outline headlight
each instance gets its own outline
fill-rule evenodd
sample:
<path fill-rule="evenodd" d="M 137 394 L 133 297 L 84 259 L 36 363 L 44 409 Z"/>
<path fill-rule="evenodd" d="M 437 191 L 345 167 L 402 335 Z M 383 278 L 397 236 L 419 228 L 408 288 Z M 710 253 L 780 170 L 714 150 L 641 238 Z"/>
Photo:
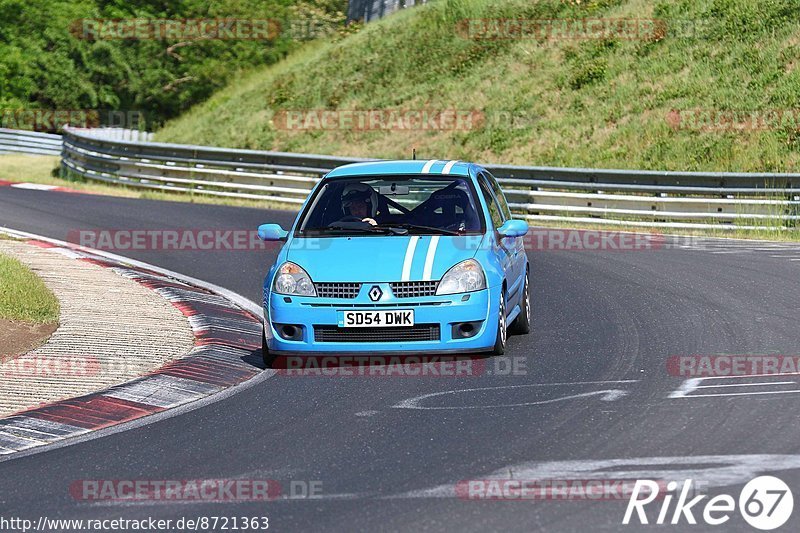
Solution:
<path fill-rule="evenodd" d="M 475 259 L 469 259 L 456 265 L 446 272 L 438 286 L 436 293 L 438 295 L 454 294 L 481 290 L 486 288 L 486 280 L 484 272 L 480 264 Z"/>
<path fill-rule="evenodd" d="M 285 262 L 278 270 L 273 283 L 273 291 L 279 294 L 295 295 L 300 296 L 316 296 L 316 294 L 313 283 L 307 273 L 299 266 L 290 262 Z"/>

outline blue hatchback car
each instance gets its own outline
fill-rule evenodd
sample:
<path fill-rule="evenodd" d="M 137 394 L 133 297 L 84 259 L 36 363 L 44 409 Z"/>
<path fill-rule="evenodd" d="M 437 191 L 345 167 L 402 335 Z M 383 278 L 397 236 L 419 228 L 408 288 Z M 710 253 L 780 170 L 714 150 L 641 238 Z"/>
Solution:
<path fill-rule="evenodd" d="M 504 353 L 508 330 L 524 334 L 530 331 L 529 265 L 522 238 L 529 230 L 526 221 L 513 219 L 505 198 L 495 178 L 485 168 L 465 162 L 412 160 L 360 163 L 339 167 L 323 177 L 306 200 L 289 232 L 274 223 L 258 227 L 261 240 L 286 242 L 264 281 L 264 360 L 268 366 L 278 356 L 345 354 Z"/>

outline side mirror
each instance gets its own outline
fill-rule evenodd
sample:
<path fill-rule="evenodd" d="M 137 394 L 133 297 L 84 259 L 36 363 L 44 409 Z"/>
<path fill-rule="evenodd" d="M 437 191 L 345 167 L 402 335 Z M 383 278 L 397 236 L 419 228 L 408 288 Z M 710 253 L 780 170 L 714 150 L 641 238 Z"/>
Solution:
<path fill-rule="evenodd" d="M 258 237 L 263 241 L 285 241 L 288 236 L 288 232 L 282 228 L 279 224 L 263 224 L 258 227 Z"/>
<path fill-rule="evenodd" d="M 528 224 L 526 221 L 518 219 L 512 219 L 507 221 L 497 229 L 498 233 L 504 237 L 520 237 L 525 235 L 528 231 Z"/>

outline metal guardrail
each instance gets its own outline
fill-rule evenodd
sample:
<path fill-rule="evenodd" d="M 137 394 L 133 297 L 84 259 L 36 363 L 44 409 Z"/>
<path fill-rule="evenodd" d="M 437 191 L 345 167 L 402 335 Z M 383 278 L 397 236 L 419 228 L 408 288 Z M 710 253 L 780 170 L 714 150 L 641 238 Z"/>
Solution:
<path fill-rule="evenodd" d="M 794 227 L 800 219 L 800 174 L 668 172 L 486 165 L 501 184 L 515 213 L 532 221 L 574 222 L 653 227 L 743 229 Z M 65 128 L 62 172 L 66 175 L 133 187 L 206 195 L 263 200 L 295 205 L 302 203 L 315 183 L 327 172 L 338 166 L 367 159 L 144 142 L 111 140 L 85 130 Z"/>
<path fill-rule="evenodd" d="M 60 155 L 62 148 L 62 137 L 58 135 L 37 132 L 0 128 L 0 154 L 7 153 L 20 153 L 40 155 Z"/>
<path fill-rule="evenodd" d="M 130 129 L 115 127 L 103 127 L 82 130 L 87 135 L 96 138 L 108 140 L 138 141 L 147 142 L 152 141 L 153 137 L 153 133 L 134 129 Z"/>
<path fill-rule="evenodd" d="M 62 135 L 22 130 L 0 128 L 0 154 L 7 153 L 22 153 L 38 155 L 61 155 L 63 144 Z M 112 127 L 105 127 L 84 130 L 85 135 L 108 140 L 151 141 L 153 137 L 152 133 L 136 130 Z"/>
<path fill-rule="evenodd" d="M 427 3 L 427 0 L 351 0 L 348 2 L 347 17 L 347 22 L 358 21 L 368 22 L 382 18 L 398 10 L 414 6 L 414 5 Z"/>

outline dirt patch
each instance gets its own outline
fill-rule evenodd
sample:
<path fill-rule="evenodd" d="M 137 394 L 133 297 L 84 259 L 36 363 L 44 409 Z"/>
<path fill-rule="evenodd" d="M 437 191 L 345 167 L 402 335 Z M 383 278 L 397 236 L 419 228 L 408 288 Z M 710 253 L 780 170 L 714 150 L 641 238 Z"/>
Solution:
<path fill-rule="evenodd" d="M 57 328 L 59 324 L 31 324 L 0 319 L 0 364 L 4 361 L 9 360 L 29 352 L 41 345 L 50 337 Z"/>

